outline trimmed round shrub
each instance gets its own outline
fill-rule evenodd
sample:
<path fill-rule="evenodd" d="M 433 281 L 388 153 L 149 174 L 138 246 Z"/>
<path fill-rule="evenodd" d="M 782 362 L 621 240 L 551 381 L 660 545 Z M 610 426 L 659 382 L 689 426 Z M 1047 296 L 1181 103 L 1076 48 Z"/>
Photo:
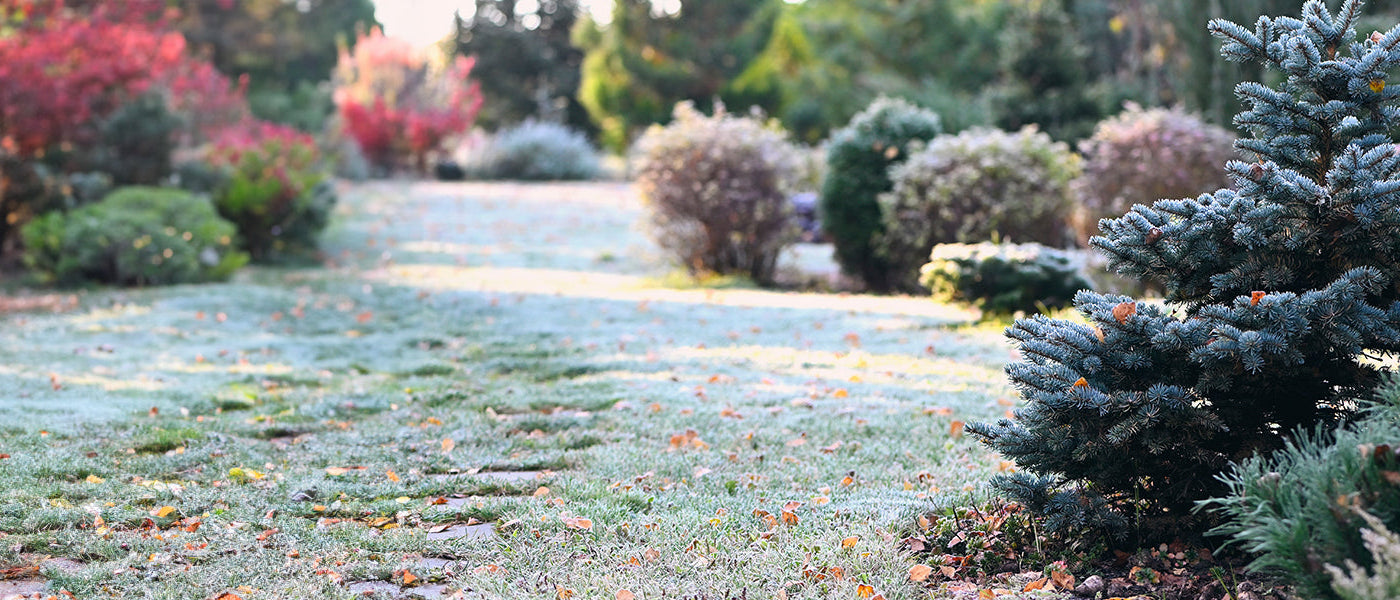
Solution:
<path fill-rule="evenodd" d="M 792 208 L 788 198 L 799 175 L 798 149 L 788 142 L 786 135 L 756 118 L 735 117 L 718 109 L 713 117 L 704 116 L 687 103 L 676 105 L 673 122 L 666 127 L 654 126 L 637 142 L 637 182 L 650 210 L 651 234 L 659 246 L 694 275 L 746 275 L 759 284 L 771 284 L 781 251 L 799 236 L 791 218 Z"/>
<path fill-rule="evenodd" d="M 844 274 L 861 279 L 872 291 L 887 292 L 895 289 L 889 264 L 880 253 L 876 241 L 885 229 L 877 196 L 891 189 L 890 167 L 906 160 L 913 146 L 931 140 L 942 132 L 939 115 L 902 100 L 881 97 L 853 118 L 846 126 L 833 134 L 828 146 L 827 171 L 822 187 L 819 205 L 822 226 L 833 241 L 836 258 Z M 919 258 L 920 265 L 929 253 L 926 249 Z"/>
<path fill-rule="evenodd" d="M 1062 143 L 1055 142 L 1032 127 L 1013 133 L 978 128 L 953 136 L 940 136 L 901 165 L 891 168 L 892 191 L 879 197 L 885 231 L 876 242 L 890 268 L 889 281 L 896 290 L 917 291 L 919 270 L 936 244 L 999 241 L 1022 243 L 1031 242 L 1060 247 L 1067 241 L 1067 217 L 1070 207 L 1069 184 L 1079 171 L 1079 159 Z"/>
<path fill-rule="evenodd" d="M 51 212 L 32 221 L 21 230 L 25 246 L 24 262 L 43 280 L 63 284 L 94 282 L 122 285 L 163 285 L 224 279 L 248 261 L 248 256 L 234 247 L 235 226 L 219 217 L 207 200 L 180 190 L 144 187 L 119 188 L 101 201 L 69 212 Z"/>
<path fill-rule="evenodd" d="M 1123 216 L 1135 204 L 1148 204 L 1162 198 L 1185 198 L 1232 186 L 1222 165 L 1236 157 L 1233 134 L 1180 109 L 1146 109 L 1130 104 L 1123 113 L 1099 123 L 1092 137 L 1081 142 L 1079 148 L 1084 157 L 1083 174 L 1073 184 L 1074 195 L 1079 201 L 1070 219 L 1080 244 L 1086 245 L 1090 237 L 1098 234 L 1098 220 Z"/>
<path fill-rule="evenodd" d="M 244 130 L 227 132 L 216 144 L 208 159 L 215 168 L 226 170 L 229 180 L 213 193 L 215 207 L 221 216 L 235 224 L 241 246 L 257 261 L 266 261 L 282 255 L 308 252 L 317 248 L 319 232 L 326 226 L 337 199 L 312 137 L 285 126 L 262 123 Z"/>
<path fill-rule="evenodd" d="M 928 263 L 920 270 L 920 283 L 932 291 L 936 300 L 972 303 L 987 314 L 1009 315 L 1018 312 L 1032 313 L 1069 306 L 1076 292 L 1091 287 L 1078 273 L 1075 265 L 1068 253 L 1038 244 L 996 244 L 985 242 L 980 244 L 942 244 L 934 247 Z"/>
<path fill-rule="evenodd" d="M 561 180 L 587 180 L 597 176 L 600 164 L 597 151 L 583 134 L 558 123 L 531 120 L 497 133 L 479 157 L 476 170 L 482 178 L 538 181 Z"/>

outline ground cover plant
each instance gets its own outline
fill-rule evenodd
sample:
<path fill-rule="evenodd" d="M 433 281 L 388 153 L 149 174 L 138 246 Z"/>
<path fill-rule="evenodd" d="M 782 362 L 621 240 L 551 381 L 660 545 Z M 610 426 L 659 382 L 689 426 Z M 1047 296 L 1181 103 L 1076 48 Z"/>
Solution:
<path fill-rule="evenodd" d="M 1028 404 L 1014 418 L 969 429 L 1029 471 L 998 479 L 1001 488 L 1062 527 L 1095 527 L 1152 541 L 1200 530 L 1209 513 L 1190 513 L 1194 503 L 1224 492 L 1222 482 L 1201 475 L 1220 472 L 1231 462 L 1279 449 L 1294 431 L 1353 417 L 1356 400 L 1370 396 L 1381 366 L 1365 356 L 1400 350 L 1400 247 L 1393 233 L 1400 220 L 1393 191 L 1400 163 L 1387 132 L 1395 126 L 1400 88 L 1387 87 L 1385 78 L 1400 61 L 1400 28 L 1358 36 L 1353 27 L 1363 3 L 1348 0 L 1333 15 L 1322 2 L 1306 2 L 1301 18 L 1260 18 L 1254 32 L 1220 19 L 1210 23 L 1227 59 L 1260 63 L 1287 78 L 1278 86 L 1244 83 L 1237 90 L 1249 107 L 1236 118 L 1250 133 L 1237 146 L 1258 156 L 1258 162 L 1233 161 L 1226 165 L 1237 187 L 1190 199 L 1157 201 L 1102 224 L 1103 235 L 1090 242 L 1108 255 L 1117 272 L 1163 283 L 1168 306 L 1083 291 L 1074 302 L 1088 323 L 1038 317 L 1019 321 L 1007 331 L 1026 359 L 1007 370 Z"/>
<path fill-rule="evenodd" d="M 78 292 L 76 303 L 0 303 L 42 309 L 0 314 L 0 566 L 18 582 L 84 598 L 293 597 L 441 597 L 460 590 L 466 598 L 712 597 L 911 598 L 953 594 L 941 578 L 909 579 L 913 561 L 899 543 L 941 493 L 969 493 L 990 473 L 1010 467 L 961 434 L 962 422 L 1000 415 L 1010 403 L 1001 368 L 1010 358 L 995 326 L 975 325 L 975 313 L 921 299 L 649 287 L 651 245 L 631 226 L 644 215 L 641 203 L 625 185 L 381 184 L 349 190 L 323 243 L 330 262 L 322 269 L 245 268 L 233 282 L 157 289 Z M 988 577 L 960 594 L 1011 585 Z"/>

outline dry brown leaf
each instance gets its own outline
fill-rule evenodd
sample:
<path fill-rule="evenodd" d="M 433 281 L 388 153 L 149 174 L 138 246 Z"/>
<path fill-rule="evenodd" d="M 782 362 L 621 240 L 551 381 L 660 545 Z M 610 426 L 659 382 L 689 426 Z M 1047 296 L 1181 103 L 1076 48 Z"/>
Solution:
<path fill-rule="evenodd" d="M 627 589 L 621 589 L 616 592 L 615 596 L 615 600 L 635 600 L 635 594 Z"/>
<path fill-rule="evenodd" d="M 955 420 L 950 423 L 950 436 L 955 439 L 961 439 L 965 425 L 965 422 L 960 420 Z"/>
<path fill-rule="evenodd" d="M 916 582 L 922 582 L 928 579 L 933 571 L 933 568 L 927 565 L 921 564 L 916 564 L 909 569 L 908 575 L 910 580 Z"/>
<path fill-rule="evenodd" d="M 868 600 L 875 595 L 874 589 L 872 586 L 865 584 L 858 584 L 856 592 L 857 596 L 865 600 Z"/>
<path fill-rule="evenodd" d="M 841 548 L 846 549 L 852 548 L 858 543 L 859 539 L 857 536 L 849 536 L 851 537 L 844 538 L 841 542 Z"/>
<path fill-rule="evenodd" d="M 1137 313 L 1137 305 L 1133 302 L 1123 302 L 1116 306 L 1112 311 L 1112 316 L 1121 324 L 1126 323 L 1127 319 Z"/>

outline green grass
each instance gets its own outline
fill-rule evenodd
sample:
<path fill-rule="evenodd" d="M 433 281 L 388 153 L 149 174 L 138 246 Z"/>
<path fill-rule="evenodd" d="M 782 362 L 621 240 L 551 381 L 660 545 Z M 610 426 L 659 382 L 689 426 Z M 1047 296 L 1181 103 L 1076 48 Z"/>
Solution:
<path fill-rule="evenodd" d="M 942 597 L 906 580 L 910 561 L 897 542 L 937 499 L 975 489 L 999 463 L 984 447 L 949 435 L 951 421 L 998 417 L 1010 402 L 1001 367 L 1012 357 L 996 326 L 924 299 L 780 293 L 748 289 L 657 288 L 655 274 L 665 272 L 632 226 L 641 210 L 624 186 L 417 185 L 383 184 L 350 189 L 326 242 L 328 268 L 257 268 L 226 284 L 85 292 L 75 312 L 0 315 L 0 453 L 0 568 L 52 555 L 84 563 L 76 573 L 49 570 L 51 587 L 86 597 L 192 598 L 241 588 L 244 598 L 350 598 L 349 581 L 390 578 L 401 568 L 475 598 L 550 598 L 569 588 L 580 598 L 611 598 L 624 587 L 641 597 L 853 598 L 863 582 L 891 599 Z M 472 519 L 498 524 L 499 540 L 427 540 L 429 526 Z M 789 501 L 802 501 L 797 523 L 769 531 L 755 509 L 776 513 Z M 846 579 L 804 580 L 802 565 L 843 568 Z M 543 471 L 539 479 L 493 479 L 477 472 Z M 454 569 L 420 564 L 424 557 L 452 558 Z"/>

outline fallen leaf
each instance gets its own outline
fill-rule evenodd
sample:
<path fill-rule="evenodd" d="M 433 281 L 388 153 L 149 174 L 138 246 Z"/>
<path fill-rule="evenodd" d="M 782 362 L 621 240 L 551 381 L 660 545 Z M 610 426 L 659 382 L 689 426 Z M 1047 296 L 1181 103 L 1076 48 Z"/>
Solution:
<path fill-rule="evenodd" d="M 1250 304 L 1252 307 L 1258 305 L 1261 300 L 1265 297 L 1266 293 L 1262 291 L 1252 291 L 1251 294 Z"/>
<path fill-rule="evenodd" d="M 643 558 L 649 562 L 657 560 L 661 555 L 660 551 L 654 548 L 648 548 L 643 554 Z"/>
<path fill-rule="evenodd" d="M 166 505 L 152 511 L 150 514 L 157 518 L 165 518 L 176 512 L 175 507 Z"/>
<path fill-rule="evenodd" d="M 1126 323 L 1127 319 L 1137 313 L 1137 305 L 1133 302 L 1123 302 L 1113 308 L 1112 315 L 1120 324 Z"/>
<path fill-rule="evenodd" d="M 575 590 L 556 585 L 556 591 L 557 597 L 561 600 L 566 600 L 573 597 L 575 594 Z"/>
<path fill-rule="evenodd" d="M 921 564 L 916 564 L 909 569 L 908 575 L 910 580 L 916 582 L 922 582 L 928 579 L 933 571 L 933 568 L 927 565 Z"/>
<path fill-rule="evenodd" d="M 408 586 L 412 584 L 419 579 L 418 577 L 406 569 L 401 572 L 401 580 L 403 585 Z"/>
<path fill-rule="evenodd" d="M 841 542 L 841 548 L 846 549 L 852 548 L 858 543 L 859 539 L 857 536 L 849 536 L 851 537 L 844 538 Z"/>
<path fill-rule="evenodd" d="M 400 477 L 392 470 L 386 471 L 386 475 L 389 479 L 391 481 L 396 483 L 401 481 Z"/>
<path fill-rule="evenodd" d="M 455 441 L 450 438 L 444 438 L 441 442 L 442 452 L 445 454 L 450 454 L 455 447 Z"/>
<path fill-rule="evenodd" d="M 563 521 L 567 528 L 587 531 L 593 529 L 593 523 L 590 519 L 584 518 L 565 518 Z"/>
<path fill-rule="evenodd" d="M 874 596 L 874 588 L 867 584 L 859 584 L 857 587 L 856 593 L 858 597 L 867 600 Z"/>
<path fill-rule="evenodd" d="M 1081 377 L 1072 386 L 1076 388 L 1083 387 L 1088 387 L 1089 384 L 1085 378 Z"/>
<path fill-rule="evenodd" d="M 372 320 L 374 315 L 371 311 L 366 311 L 361 313 L 356 316 L 356 321 L 361 324 L 366 323 Z"/>
<path fill-rule="evenodd" d="M 1048 582 L 1048 578 L 1040 578 L 1025 585 L 1022 591 L 1025 592 L 1040 590 L 1044 588 Z"/>
<path fill-rule="evenodd" d="M 1060 589 L 1069 590 L 1074 588 L 1076 581 L 1074 576 L 1070 573 L 1057 570 L 1053 570 L 1050 574 L 1051 581 Z"/>
<path fill-rule="evenodd" d="M 86 477 L 85 481 L 92 484 L 100 484 L 105 482 L 105 479 L 91 474 Z M 8 454 L 3 457 L 8 458 Z"/>
<path fill-rule="evenodd" d="M 833 398 L 849 398 L 849 392 L 844 388 L 838 388 L 833 393 Z"/>
<path fill-rule="evenodd" d="M 950 436 L 956 439 L 961 439 L 965 425 L 965 422 L 960 420 L 955 420 L 950 423 Z"/>
<path fill-rule="evenodd" d="M 541 486 L 534 492 L 533 492 L 532 496 L 537 498 L 542 497 L 549 495 L 550 491 L 548 487 Z"/>
<path fill-rule="evenodd" d="M 621 589 L 616 592 L 615 596 L 615 600 L 635 600 L 635 594 L 627 589 Z"/>

